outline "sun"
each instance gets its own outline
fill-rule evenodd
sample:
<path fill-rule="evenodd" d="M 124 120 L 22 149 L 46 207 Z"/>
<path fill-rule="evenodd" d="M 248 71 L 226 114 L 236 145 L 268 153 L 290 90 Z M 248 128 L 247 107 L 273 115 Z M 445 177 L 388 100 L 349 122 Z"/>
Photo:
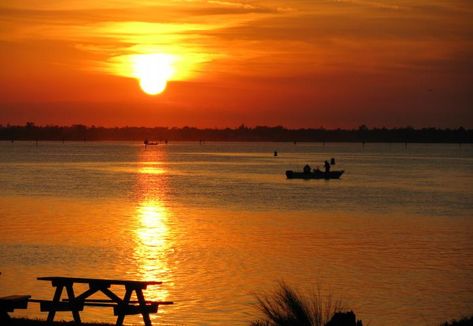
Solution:
<path fill-rule="evenodd" d="M 168 82 L 174 73 L 173 64 L 173 56 L 162 54 L 143 54 L 141 55 L 136 55 L 132 57 L 133 65 L 133 76 L 139 80 L 140 86 L 144 93 L 151 95 L 156 95 L 162 93 L 166 88 Z"/>
<path fill-rule="evenodd" d="M 156 95 L 162 93 L 166 88 L 167 84 L 167 80 L 160 78 L 150 78 L 144 77 L 146 78 L 141 78 L 139 81 L 140 86 L 143 91 L 144 92 L 149 95 Z"/>

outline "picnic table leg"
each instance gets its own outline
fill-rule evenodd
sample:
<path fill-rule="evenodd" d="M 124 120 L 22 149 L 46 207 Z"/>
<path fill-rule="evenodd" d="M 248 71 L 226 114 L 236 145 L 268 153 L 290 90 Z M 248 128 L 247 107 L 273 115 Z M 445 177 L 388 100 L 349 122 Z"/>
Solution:
<path fill-rule="evenodd" d="M 81 325 L 81 321 L 79 312 L 77 309 L 77 304 L 74 293 L 72 283 L 66 285 L 67 295 L 68 293 L 69 304 L 71 305 L 71 309 L 74 320 L 78 325 Z"/>
<path fill-rule="evenodd" d="M 47 321 L 48 324 L 52 324 L 53 321 L 55 316 L 56 311 L 54 310 L 54 306 L 58 304 L 56 303 L 59 303 L 61 296 L 63 288 L 63 285 L 58 285 L 56 288 L 56 290 L 53 299 L 52 310 L 50 310 L 48 314 Z"/>
<path fill-rule="evenodd" d="M 127 287 L 125 295 L 123 301 L 118 305 L 123 305 L 124 308 L 128 306 L 129 304 L 132 292 L 132 289 L 128 288 Z M 123 309 L 119 312 L 121 312 L 118 316 L 116 324 L 116 326 L 122 326 L 125 316 L 125 309 Z"/>
<path fill-rule="evenodd" d="M 141 310 L 141 313 L 146 326 L 152 326 L 148 311 L 146 309 L 146 304 L 142 290 L 143 289 L 135 289 L 136 293 Z"/>
<path fill-rule="evenodd" d="M 10 316 L 9 316 L 8 312 L 1 310 L 0 311 L 0 322 L 7 322 L 11 320 Z"/>

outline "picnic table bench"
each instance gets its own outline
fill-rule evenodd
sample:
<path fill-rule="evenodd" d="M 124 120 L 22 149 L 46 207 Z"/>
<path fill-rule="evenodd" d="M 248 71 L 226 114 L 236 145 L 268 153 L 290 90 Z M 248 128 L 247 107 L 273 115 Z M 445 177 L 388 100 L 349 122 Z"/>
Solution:
<path fill-rule="evenodd" d="M 31 296 L 29 295 L 12 295 L 8 296 L 0 297 L 0 322 L 2 321 L 6 321 L 10 320 L 10 316 L 9 316 L 8 312 L 12 312 L 16 309 L 26 309 L 28 304 L 28 301 Z"/>
<path fill-rule="evenodd" d="M 28 301 L 31 296 L 29 295 L 10 295 L 8 296 L 0 297 L 0 322 L 5 322 L 11 319 L 9 315 L 8 312 L 12 312 L 16 309 L 27 309 Z M 0 275 L 2 274 L 0 271 Z"/>
<path fill-rule="evenodd" d="M 149 313 L 157 313 L 159 305 L 168 305 L 174 303 L 170 301 L 149 301 L 145 300 L 143 292 L 149 285 L 159 285 L 163 282 L 151 281 L 139 281 L 85 278 L 59 277 L 39 277 L 38 280 L 51 282 L 52 286 L 56 288 L 54 295 L 52 300 L 40 300 L 32 299 L 31 302 L 39 302 L 41 311 L 48 312 L 47 321 L 51 324 L 57 311 L 71 311 L 76 324 L 80 325 L 81 321 L 79 312 L 84 310 L 84 306 L 112 307 L 117 318 L 116 325 L 121 326 L 126 315 L 142 314 L 145 326 L 152 326 Z M 122 286 L 126 290 L 123 299 L 110 290 L 111 286 Z M 87 284 L 89 288 L 79 295 L 75 294 L 73 284 Z M 99 292 L 103 293 L 109 299 L 93 299 L 89 297 Z M 64 288 L 66 290 L 67 298 L 61 299 Z M 134 292 L 138 300 L 130 300 Z"/>

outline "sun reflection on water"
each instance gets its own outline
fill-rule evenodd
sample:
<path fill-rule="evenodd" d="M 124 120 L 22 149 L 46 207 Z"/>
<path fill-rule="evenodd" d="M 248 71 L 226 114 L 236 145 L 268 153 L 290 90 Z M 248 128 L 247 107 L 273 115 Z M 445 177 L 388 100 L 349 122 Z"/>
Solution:
<path fill-rule="evenodd" d="M 161 174 L 165 173 L 165 170 L 162 169 L 157 167 L 151 166 L 147 166 L 140 168 L 138 171 L 138 173 L 143 174 Z"/>
<path fill-rule="evenodd" d="M 136 217 L 134 258 L 136 262 L 138 277 L 143 280 L 164 281 L 163 286 L 155 287 L 150 287 L 146 292 L 147 299 L 154 300 L 168 300 L 169 292 L 169 288 L 173 286 L 172 275 L 169 265 L 171 255 L 173 251 L 173 242 L 171 238 L 171 226 L 170 222 L 171 216 L 170 212 L 164 205 L 164 200 L 166 189 L 166 184 L 163 176 L 165 169 L 158 166 L 162 157 L 163 153 L 159 151 L 147 151 L 140 154 L 140 160 L 136 175 L 137 176 L 136 191 L 137 204 L 135 212 Z"/>
<path fill-rule="evenodd" d="M 165 209 L 156 202 L 143 202 L 138 209 L 138 213 L 140 218 L 140 225 L 137 231 L 139 242 L 141 244 L 140 251 L 149 251 L 153 248 L 162 249 L 166 247 L 168 231 L 169 231 L 167 223 L 167 217 Z M 154 258 L 149 256 L 145 252 L 142 256 L 149 258 Z"/>

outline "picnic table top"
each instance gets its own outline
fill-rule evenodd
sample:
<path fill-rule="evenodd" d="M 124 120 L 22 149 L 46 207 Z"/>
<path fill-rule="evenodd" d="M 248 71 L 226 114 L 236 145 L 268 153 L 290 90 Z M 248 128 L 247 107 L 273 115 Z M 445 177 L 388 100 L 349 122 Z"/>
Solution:
<path fill-rule="evenodd" d="M 8 296 L 0 297 L 0 303 L 3 302 L 17 302 L 26 300 L 32 297 L 29 295 L 10 295 Z"/>
<path fill-rule="evenodd" d="M 141 286 L 144 285 L 159 285 L 163 283 L 159 281 L 148 281 L 126 280 L 107 279 L 95 278 L 81 278 L 75 277 L 53 276 L 48 276 L 46 277 L 38 277 L 37 280 L 48 281 L 62 283 L 77 283 L 98 284 L 121 285 L 128 285 L 126 286 L 135 285 Z"/>

